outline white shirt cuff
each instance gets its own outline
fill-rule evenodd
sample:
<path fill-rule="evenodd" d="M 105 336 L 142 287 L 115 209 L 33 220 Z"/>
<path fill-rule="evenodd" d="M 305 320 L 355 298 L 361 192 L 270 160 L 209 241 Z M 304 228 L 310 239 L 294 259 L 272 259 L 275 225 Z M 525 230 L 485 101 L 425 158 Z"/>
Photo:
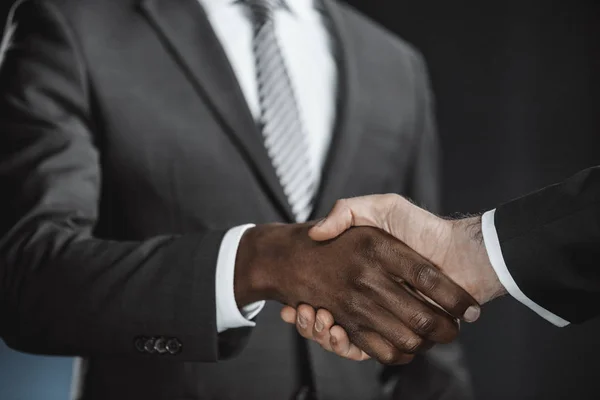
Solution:
<path fill-rule="evenodd" d="M 492 210 L 485 213 L 482 218 L 482 231 L 486 250 L 492 266 L 502 284 L 511 296 L 551 323 L 559 327 L 564 327 L 571 323 L 556 315 L 537 304 L 526 296 L 520 289 L 511 275 L 505 263 L 502 252 L 497 232 L 494 224 L 495 210 Z"/>
<path fill-rule="evenodd" d="M 247 305 L 240 310 L 237 305 L 234 290 L 234 277 L 236 257 L 239 243 L 243 235 L 246 231 L 255 226 L 252 224 L 247 224 L 230 229 L 226 234 L 222 240 L 217 260 L 215 289 L 216 293 L 216 323 L 218 334 L 229 329 L 244 327 L 254 327 L 255 323 L 250 320 L 258 315 L 265 305 L 264 301 L 257 302 Z"/>

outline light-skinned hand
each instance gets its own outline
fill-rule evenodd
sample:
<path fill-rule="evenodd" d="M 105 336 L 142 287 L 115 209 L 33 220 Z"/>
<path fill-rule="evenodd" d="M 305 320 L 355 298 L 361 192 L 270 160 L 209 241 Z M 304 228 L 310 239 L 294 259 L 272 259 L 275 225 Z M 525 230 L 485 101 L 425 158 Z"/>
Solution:
<path fill-rule="evenodd" d="M 326 241 L 334 238 L 353 226 L 368 226 L 380 228 L 403 242 L 440 268 L 442 272 L 461 286 L 481 304 L 485 303 L 505 293 L 489 261 L 482 238 L 480 216 L 453 220 L 441 218 L 418 207 L 402 197 L 394 194 L 386 194 L 339 200 L 326 218 L 322 220 L 308 232 L 314 241 Z M 310 306 L 304 305 L 297 310 L 286 306 L 281 314 L 284 321 L 296 324 L 298 330 L 304 337 L 317 341 L 324 349 L 353 360 L 362 360 L 365 356 L 359 348 L 351 342 L 343 328 L 335 324 L 332 315 L 327 310 L 321 309 L 317 312 Z M 470 307 L 461 318 L 469 323 L 478 319 L 480 311 L 478 307 Z M 298 321 L 315 321 L 309 328 L 301 327 Z M 317 331 L 317 326 L 330 327 L 329 331 L 325 328 Z"/>

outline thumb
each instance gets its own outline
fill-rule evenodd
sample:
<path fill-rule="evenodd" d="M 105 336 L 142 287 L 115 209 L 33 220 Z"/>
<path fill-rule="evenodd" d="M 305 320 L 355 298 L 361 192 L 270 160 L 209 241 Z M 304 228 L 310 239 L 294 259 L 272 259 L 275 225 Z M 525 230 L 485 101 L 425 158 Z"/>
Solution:
<path fill-rule="evenodd" d="M 332 239 L 338 236 L 353 226 L 370 226 L 385 229 L 385 215 L 381 211 L 387 208 L 389 196 L 385 195 L 373 195 L 367 196 L 338 200 L 326 218 L 322 220 L 309 230 L 309 236 L 316 241 L 323 241 Z"/>
<path fill-rule="evenodd" d="M 320 221 L 313 227 L 309 231 L 309 236 L 316 241 L 323 241 L 333 239 L 354 225 L 354 220 L 351 209 L 344 204 L 345 200 L 338 200 L 335 205 L 326 218 Z"/>

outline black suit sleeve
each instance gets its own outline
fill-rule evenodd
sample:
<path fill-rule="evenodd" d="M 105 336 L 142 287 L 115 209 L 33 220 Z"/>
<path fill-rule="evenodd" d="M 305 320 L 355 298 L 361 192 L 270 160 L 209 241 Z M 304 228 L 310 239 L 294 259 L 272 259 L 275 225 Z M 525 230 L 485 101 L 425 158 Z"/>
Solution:
<path fill-rule="evenodd" d="M 581 172 L 565 181 L 498 207 L 495 214 L 495 224 L 505 262 L 518 287 L 533 301 L 542 307 L 572 323 L 580 323 L 599 314 L 600 297 L 600 167 L 595 167 Z"/>
<path fill-rule="evenodd" d="M 124 357 L 146 357 L 169 360 L 213 361 L 218 358 L 218 340 L 215 319 L 215 269 L 218 251 L 224 232 L 207 230 L 188 235 L 154 237 L 142 241 L 120 242 L 96 238 L 92 233 L 97 219 L 101 178 L 98 153 L 90 119 L 88 81 L 82 57 L 66 21 L 48 2 L 25 2 L 19 10 L 27 15 L 17 19 L 18 28 L 0 69 L 0 191 L 3 205 L 0 211 L 0 335 L 13 349 L 42 354 Z M 183 345 L 176 355 L 144 354 L 136 350 L 135 339 L 140 336 L 174 338 Z"/>

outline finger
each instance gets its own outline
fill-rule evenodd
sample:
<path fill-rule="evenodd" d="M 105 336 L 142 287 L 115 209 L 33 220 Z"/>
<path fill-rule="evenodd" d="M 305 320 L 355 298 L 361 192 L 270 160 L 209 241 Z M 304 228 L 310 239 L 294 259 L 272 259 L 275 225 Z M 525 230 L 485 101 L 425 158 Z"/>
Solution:
<path fill-rule="evenodd" d="M 369 296 L 370 302 L 363 302 L 364 306 L 359 310 L 360 314 L 355 317 L 360 323 L 356 330 L 367 330 L 378 333 L 402 353 L 415 354 L 421 350 L 427 343 L 427 339 L 421 336 L 408 327 L 401 319 L 379 303 L 381 299 L 377 292 L 372 292 Z M 347 331 L 351 340 L 360 348 L 372 356 L 362 344 L 356 341 L 353 336 L 351 331 Z M 397 302 L 392 308 L 403 307 L 401 302 Z M 396 291 L 395 295 L 402 294 L 404 291 Z"/>
<path fill-rule="evenodd" d="M 396 365 L 409 363 L 414 358 L 414 354 L 408 354 L 404 353 L 378 333 L 371 331 L 366 331 L 355 334 L 352 340 L 356 345 L 364 350 L 366 354 L 376 359 L 383 364 L 388 365 Z"/>
<path fill-rule="evenodd" d="M 365 302 L 369 306 L 363 306 L 359 312 L 363 318 L 362 326 L 380 334 L 406 353 L 413 353 L 419 350 L 423 345 L 423 340 L 429 340 L 439 343 L 448 343 L 455 339 L 458 334 L 458 324 L 452 316 L 439 308 L 413 295 L 404 282 L 398 282 L 391 278 L 389 274 L 381 273 L 371 273 L 362 278 L 360 283 L 364 289 Z"/>
<path fill-rule="evenodd" d="M 394 274 L 397 280 L 404 280 L 412 287 L 416 289 L 422 294 L 435 302 L 451 315 L 456 318 L 463 319 L 469 322 L 473 322 L 479 317 L 480 311 L 480 306 L 472 296 L 433 265 L 416 253 L 411 250 L 412 256 L 410 260 L 406 258 L 406 246 L 398 241 L 395 246 L 399 252 L 399 259 L 405 260 L 396 265 Z"/>
<path fill-rule="evenodd" d="M 353 226 L 368 226 L 377 227 L 385 230 L 389 232 L 389 228 L 385 222 L 391 205 L 399 196 L 387 194 L 385 195 L 375 195 L 358 197 L 338 200 L 326 218 L 315 225 L 309 232 L 310 237 L 314 240 L 319 241 L 329 240 L 335 238 L 348 229 Z"/>
<path fill-rule="evenodd" d="M 334 319 L 330 312 L 324 309 L 319 309 L 316 314 L 315 324 L 313 328 L 313 336 L 314 340 L 318 343 L 325 349 L 329 351 L 333 351 L 331 346 L 330 339 L 331 339 L 330 332 L 331 327 L 334 325 Z"/>
<path fill-rule="evenodd" d="M 315 310 L 310 305 L 303 304 L 298 307 L 297 311 L 296 326 L 298 333 L 302 336 L 307 339 L 313 340 L 313 327 L 315 323 Z"/>
<path fill-rule="evenodd" d="M 408 284 L 404 283 L 401 285 L 410 293 L 418 299 L 422 301 L 427 304 L 429 304 L 442 311 L 448 315 L 451 315 L 441 306 L 433 300 L 423 294 L 419 291 L 410 287 Z M 453 316 L 452 317 L 454 318 L 459 330 L 460 330 L 460 324 L 461 320 Z"/>
<path fill-rule="evenodd" d="M 284 306 L 281 311 L 280 314 L 283 321 L 290 324 L 294 324 L 296 323 L 297 313 L 295 308 L 288 306 Z"/>
<path fill-rule="evenodd" d="M 341 326 L 337 325 L 331 328 L 330 333 L 331 338 L 330 342 L 333 352 L 342 357 L 356 361 L 361 361 L 369 359 L 371 357 L 351 342 L 345 330 Z"/>
<path fill-rule="evenodd" d="M 408 329 L 424 339 L 439 343 L 448 343 L 453 341 L 458 334 L 459 330 L 458 324 L 454 318 L 443 310 L 436 306 L 415 296 L 408 288 L 403 285 L 399 287 L 390 281 L 387 283 L 382 283 L 376 288 L 381 290 L 380 295 L 375 298 L 376 303 L 389 312 Z M 389 338 L 392 342 L 403 338 Z M 422 343 L 419 348 L 423 347 Z"/>

